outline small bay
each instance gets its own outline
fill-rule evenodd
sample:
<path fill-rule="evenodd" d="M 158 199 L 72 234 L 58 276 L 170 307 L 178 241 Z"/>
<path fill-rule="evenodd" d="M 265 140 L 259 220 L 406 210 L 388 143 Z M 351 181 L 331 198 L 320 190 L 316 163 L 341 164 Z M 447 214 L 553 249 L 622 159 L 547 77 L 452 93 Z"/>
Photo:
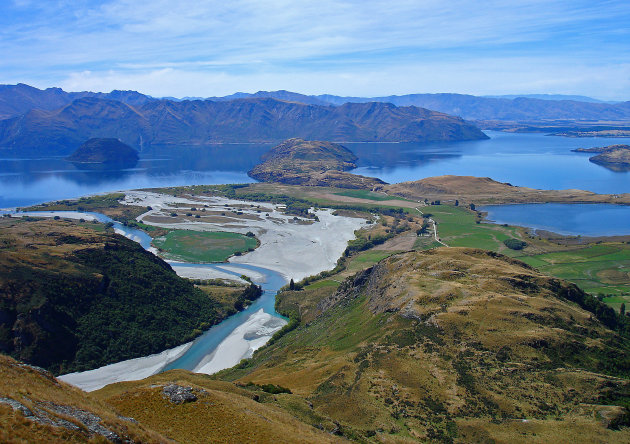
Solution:
<path fill-rule="evenodd" d="M 606 204 L 566 204 L 548 203 L 546 204 L 523 204 L 484 206 L 477 207 L 478 211 L 488 212 L 486 219 L 495 223 L 523 226 L 535 229 L 549 231 L 566 235 L 599 236 L 630 235 L 630 206 Z"/>

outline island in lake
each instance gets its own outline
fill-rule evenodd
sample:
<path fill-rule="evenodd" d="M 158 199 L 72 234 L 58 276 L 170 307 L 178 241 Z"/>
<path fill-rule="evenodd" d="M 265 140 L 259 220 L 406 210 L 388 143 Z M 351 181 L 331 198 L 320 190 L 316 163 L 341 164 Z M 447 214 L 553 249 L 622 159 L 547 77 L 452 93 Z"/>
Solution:
<path fill-rule="evenodd" d="M 342 188 L 369 189 L 386 184 L 380 179 L 347 173 L 346 171 L 356 168 L 357 157 L 350 151 L 342 145 L 325 141 L 307 141 L 297 137 L 287 140 L 273 148 L 262 157 L 263 162 L 255 166 L 248 174 L 252 178 L 265 182 L 274 182 L 297 185 L 310 186 L 330 186 Z"/>
<path fill-rule="evenodd" d="M 617 144 L 603 147 L 585 148 L 579 148 L 571 151 L 577 152 L 600 153 L 588 159 L 592 162 L 605 167 L 614 171 L 630 171 L 630 145 L 621 144 Z"/>
<path fill-rule="evenodd" d="M 98 164 L 135 164 L 138 160 L 139 156 L 135 149 L 115 138 L 91 138 L 80 146 L 80 147 L 65 159 L 75 163 Z"/>

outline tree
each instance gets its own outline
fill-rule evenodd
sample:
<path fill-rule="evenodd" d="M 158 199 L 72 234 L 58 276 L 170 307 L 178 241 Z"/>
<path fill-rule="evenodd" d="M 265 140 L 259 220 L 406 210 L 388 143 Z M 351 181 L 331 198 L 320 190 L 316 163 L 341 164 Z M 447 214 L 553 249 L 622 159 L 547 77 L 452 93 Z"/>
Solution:
<path fill-rule="evenodd" d="M 620 315 L 623 316 L 625 315 L 626 307 L 625 308 L 625 303 L 622 303 L 620 307 Z"/>
<path fill-rule="evenodd" d="M 289 284 L 289 288 L 290 290 L 294 290 L 295 288 L 295 284 L 293 279 L 291 279 Z"/>

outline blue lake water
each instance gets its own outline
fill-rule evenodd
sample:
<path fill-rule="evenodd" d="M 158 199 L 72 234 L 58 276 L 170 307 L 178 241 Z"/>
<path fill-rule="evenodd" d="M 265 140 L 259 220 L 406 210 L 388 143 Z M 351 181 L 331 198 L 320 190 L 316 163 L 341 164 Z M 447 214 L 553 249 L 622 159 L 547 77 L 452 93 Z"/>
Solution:
<path fill-rule="evenodd" d="M 352 172 L 377 177 L 389 183 L 396 183 L 443 175 L 466 175 L 490 178 L 515 185 L 543 189 L 582 189 L 600 193 L 621 193 L 630 192 L 630 172 L 616 172 L 590 162 L 588 153 L 573 153 L 571 149 L 630 143 L 630 138 L 569 138 L 536 134 L 523 134 L 486 131 L 491 140 L 450 143 L 416 144 L 347 144 L 359 157 L 358 168 Z"/>
<path fill-rule="evenodd" d="M 545 189 L 559 189 L 576 188 L 602 193 L 619 193 L 630 192 L 630 172 L 615 172 L 590 162 L 588 154 L 570 152 L 575 148 L 601 146 L 619 143 L 630 143 L 630 139 L 618 138 L 569 138 L 531 134 L 518 134 L 486 131 L 492 139 L 479 141 L 438 143 L 350 143 L 344 144 L 360 157 L 355 173 L 378 177 L 390 183 L 421 179 L 427 177 L 448 174 L 481 176 L 521 186 Z M 60 157 L 27 159 L 21 158 L 0 158 L 0 208 L 13 207 L 104 192 L 140 188 L 199 184 L 240 183 L 254 182 L 246 174 L 273 145 L 241 144 L 227 144 L 207 147 L 156 147 L 143 151 L 139 163 L 133 168 L 122 169 L 91 167 L 69 163 Z"/>
<path fill-rule="evenodd" d="M 523 226 L 568 235 L 596 236 L 617 235 L 630 235 L 630 206 L 626 206 L 606 204 L 561 204 L 550 203 L 546 204 L 526 204 L 483 206 L 476 209 L 489 213 L 487 219 L 496 223 Z"/>

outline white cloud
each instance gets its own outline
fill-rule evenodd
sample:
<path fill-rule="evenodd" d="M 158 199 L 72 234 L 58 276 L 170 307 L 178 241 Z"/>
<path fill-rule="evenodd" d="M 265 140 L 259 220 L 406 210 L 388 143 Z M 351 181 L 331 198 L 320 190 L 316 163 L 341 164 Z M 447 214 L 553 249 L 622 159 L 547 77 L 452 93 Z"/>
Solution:
<path fill-rule="evenodd" d="M 237 90 L 278 89 L 376 95 L 443 88 L 450 91 L 502 89 L 509 93 L 521 88 L 584 88 L 578 93 L 597 95 L 617 94 L 629 96 L 630 86 L 626 70 L 614 71 L 628 61 L 628 23 L 630 8 L 625 1 L 590 2 L 585 0 L 525 0 L 474 2 L 470 1 L 400 0 L 395 2 L 340 0 L 266 0 L 201 1 L 197 0 L 113 0 L 102 2 L 53 0 L 32 6 L 32 16 L 0 24 L 0 83 L 17 78 L 49 85 L 61 82 L 65 88 L 82 85 L 82 89 L 131 88 L 162 95 L 205 95 L 229 93 Z M 514 65 L 514 60 L 526 60 L 530 64 Z M 208 91 L 188 91 L 198 86 Z M 571 68 L 577 64 L 584 67 L 584 71 Z M 201 83 L 189 83 L 192 77 Z"/>
<path fill-rule="evenodd" d="M 368 70 L 352 71 L 342 69 L 325 71 L 293 70 L 232 74 L 226 71 L 208 71 L 188 69 L 178 67 L 137 72 L 111 70 L 100 72 L 75 72 L 59 83 L 64 89 L 74 91 L 82 90 L 107 91 L 114 89 L 131 89 L 155 96 L 200 96 L 204 97 L 226 95 L 237 91 L 250 92 L 285 89 L 307 94 L 317 94 L 326 93 L 355 96 L 373 96 L 397 94 L 451 92 L 474 94 L 545 93 L 579 94 L 585 91 L 597 91 L 596 97 L 613 100 L 624 95 L 630 75 L 630 64 L 622 64 L 603 68 L 584 65 L 568 65 L 551 60 L 525 58 L 495 59 L 486 58 L 476 61 L 419 63 L 400 66 L 378 66 Z"/>

